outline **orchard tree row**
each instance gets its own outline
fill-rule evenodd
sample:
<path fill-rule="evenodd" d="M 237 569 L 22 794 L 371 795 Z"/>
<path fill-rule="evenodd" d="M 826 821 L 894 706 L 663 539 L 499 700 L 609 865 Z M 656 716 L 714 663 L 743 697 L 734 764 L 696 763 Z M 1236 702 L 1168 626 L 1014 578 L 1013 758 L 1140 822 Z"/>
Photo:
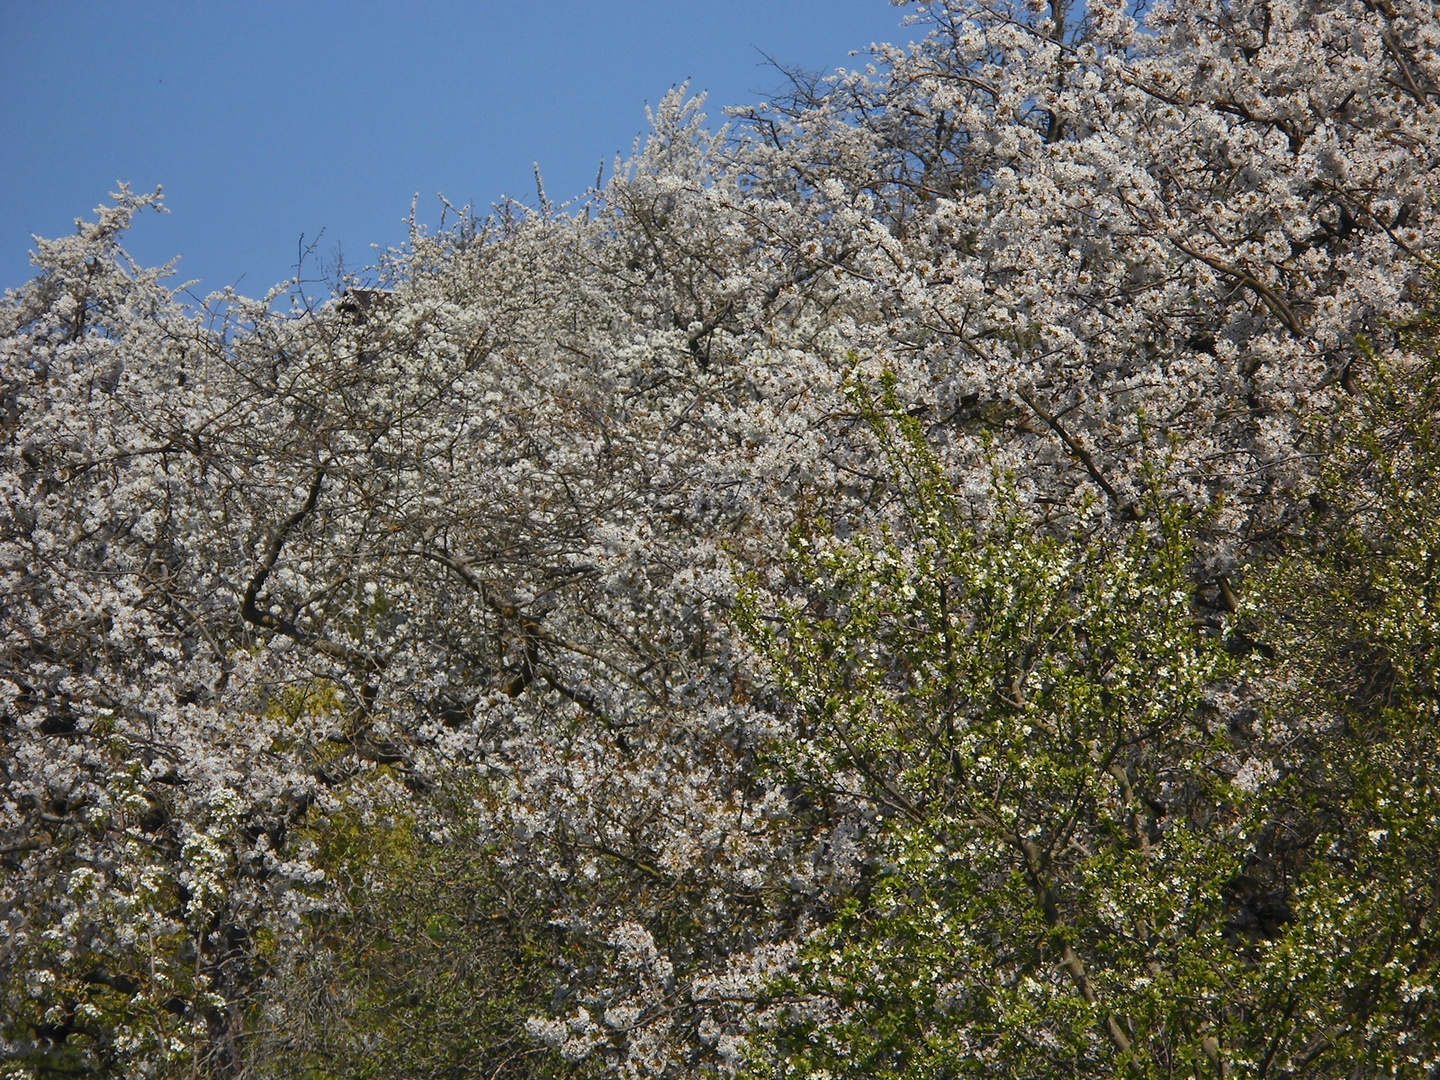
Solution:
<path fill-rule="evenodd" d="M 195 307 L 123 251 L 123 232 L 160 198 L 123 189 L 70 237 L 37 242 L 35 279 L 0 302 L 0 1077 L 103 1077 L 1430 1077 L 1440 1066 L 1440 429 L 1440 17 L 1430 0 L 1170 0 L 1146 7 L 946 0 L 913 7 L 913 45 L 879 47 L 829 81 L 792 73 L 787 93 L 707 127 L 697 99 L 668 95 L 631 158 L 581 204 L 463 213 L 323 296 L 297 281 L 256 300 L 222 292 Z"/>

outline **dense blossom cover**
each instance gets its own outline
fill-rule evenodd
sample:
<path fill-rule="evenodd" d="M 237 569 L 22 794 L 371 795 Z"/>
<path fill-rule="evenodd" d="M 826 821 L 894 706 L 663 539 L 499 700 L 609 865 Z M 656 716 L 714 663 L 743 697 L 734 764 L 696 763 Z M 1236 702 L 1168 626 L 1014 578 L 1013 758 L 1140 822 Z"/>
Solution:
<path fill-rule="evenodd" d="M 682 91 L 665 98 L 631 159 L 581 206 L 506 207 L 412 239 L 327 299 L 294 285 L 257 300 L 222 292 L 197 311 L 122 250 L 122 232 L 161 198 L 123 189 L 70 237 L 37 242 L 35 278 L 0 305 L 0 1075 L 57 1076 L 1428 1076 L 1440 1067 L 1436 572 L 1440 518 L 1423 493 L 1440 481 L 1435 253 L 1440 247 L 1440 18 L 1429 0 L 1172 0 L 1150 7 L 945 1 L 913 7 L 913 45 L 874 47 L 862 67 L 736 112 L 717 134 Z"/>

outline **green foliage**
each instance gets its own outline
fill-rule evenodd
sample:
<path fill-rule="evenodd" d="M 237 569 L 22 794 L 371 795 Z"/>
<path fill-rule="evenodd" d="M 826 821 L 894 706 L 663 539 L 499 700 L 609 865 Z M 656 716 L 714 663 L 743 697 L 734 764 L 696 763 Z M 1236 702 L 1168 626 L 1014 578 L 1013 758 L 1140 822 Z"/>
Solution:
<path fill-rule="evenodd" d="M 904 513 L 895 529 L 841 543 L 827 530 L 791 540 L 795 596 L 780 601 L 751 591 L 741 622 L 772 663 L 776 679 L 801 715 L 808 738 L 773 752 L 776 765 L 819 798 L 856 803 L 877 837 L 873 874 L 811 941 L 798 972 L 773 989 L 795 1005 L 760 1053 L 776 1076 L 1100 1075 L 1125 1062 L 1132 1071 L 1164 1073 L 1204 1059 L 1207 1034 L 1225 1013 L 1224 986 L 1239 959 L 1224 934 L 1225 886 L 1239 872 L 1244 816 L 1233 789 L 1208 766 L 1220 748 L 1203 721 L 1204 692 L 1228 671 L 1229 658 L 1194 622 L 1186 573 L 1190 557 L 1183 520 L 1154 492 L 1145 519 L 1122 544 L 1105 544 L 1080 528 L 1070 537 L 1041 536 L 1003 477 L 995 479 L 989 521 L 971 525 L 916 423 L 900 411 L 888 387 L 876 401 L 863 401 L 901 491 Z M 773 602 L 779 624 L 760 615 Z"/>
<path fill-rule="evenodd" d="M 1309 1075 L 1431 1075 L 1440 1062 L 1440 1018 L 1435 989 L 1440 980 L 1440 940 L 1434 927 L 1440 911 L 1440 678 L 1440 578 L 1436 575 L 1440 514 L 1431 494 L 1440 487 L 1440 323 L 1433 311 L 1400 333 L 1401 351 L 1388 357 L 1365 348 L 1362 356 L 1369 378 L 1341 415 L 1341 435 L 1328 455 L 1311 534 L 1260 578 L 1248 614 L 1274 655 L 1266 713 L 1268 727 L 1287 736 L 1275 755 L 1283 778 L 1272 795 L 1272 842 L 1259 868 L 1293 878 L 1295 917 L 1281 946 L 1265 959 L 1264 988 L 1282 1017 L 1272 1034 L 1276 1066 Z"/>
<path fill-rule="evenodd" d="M 297 968 L 285 969 L 286 985 L 274 988 L 296 1022 L 284 1039 L 267 1041 L 272 1059 L 258 1065 L 267 1075 L 284 1073 L 313 1080 L 367 1078 L 543 1077 L 563 1068 L 523 1030 L 526 1017 L 543 1010 L 560 978 L 559 969 L 579 956 L 575 943 L 554 927 L 536 895 L 517 890 L 497 865 L 496 846 L 476 832 L 468 805 L 485 794 L 451 777 L 443 794 L 432 794 L 432 817 L 422 825 L 400 804 L 392 812 L 332 813 L 312 830 L 320 849 L 318 858 L 346 905 L 313 917 Z"/>

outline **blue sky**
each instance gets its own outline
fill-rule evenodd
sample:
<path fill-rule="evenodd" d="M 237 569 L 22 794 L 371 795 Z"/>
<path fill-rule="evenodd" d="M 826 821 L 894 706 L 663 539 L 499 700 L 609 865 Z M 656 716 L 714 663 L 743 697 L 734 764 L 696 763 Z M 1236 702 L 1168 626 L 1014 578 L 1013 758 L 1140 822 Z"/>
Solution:
<path fill-rule="evenodd" d="M 549 196 L 557 202 L 578 194 L 645 128 L 644 107 L 683 79 L 710 94 L 707 111 L 715 123 L 724 104 L 761 100 L 782 81 L 760 54 L 818 71 L 862 64 L 849 50 L 904 37 L 902 11 L 881 0 L 614 0 L 345 2 L 0 0 L 0 288 L 14 288 L 30 276 L 31 235 L 61 236 L 123 180 L 139 191 L 163 185 L 171 214 L 141 219 L 126 245 L 141 262 L 156 263 L 180 254 L 179 279 L 201 278 L 201 293 L 232 284 L 254 296 L 293 273 L 299 239 L 325 231 L 315 255 L 359 268 L 373 261 L 371 246 L 400 244 L 412 196 L 420 194 L 419 219 L 434 225 L 441 209 L 435 193 L 484 208 L 508 192 L 533 202 L 533 162 L 539 161 Z"/>

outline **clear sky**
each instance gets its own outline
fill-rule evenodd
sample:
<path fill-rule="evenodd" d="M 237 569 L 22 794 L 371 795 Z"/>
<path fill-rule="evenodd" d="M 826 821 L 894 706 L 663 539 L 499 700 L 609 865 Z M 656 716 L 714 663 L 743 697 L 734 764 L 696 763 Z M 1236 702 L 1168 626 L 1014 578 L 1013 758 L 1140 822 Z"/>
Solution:
<path fill-rule="evenodd" d="M 433 225 L 439 217 L 438 191 L 454 203 L 486 207 L 508 192 L 534 202 L 533 162 L 538 161 L 552 201 L 579 195 L 645 127 L 644 107 L 687 78 L 693 90 L 707 90 L 712 124 L 724 105 L 761 100 L 783 81 L 760 54 L 816 71 L 863 64 L 849 50 L 904 37 L 902 11 L 882 0 L 424 0 L 183 0 L 0 0 L 0 289 L 28 279 L 31 235 L 62 236 L 123 180 L 139 191 L 163 185 L 171 214 L 141 219 L 126 245 L 145 264 L 180 255 L 179 279 L 200 278 L 202 293 L 231 284 L 253 296 L 292 274 L 299 239 L 325 232 L 315 255 L 359 268 L 373 261 L 371 246 L 400 244 L 412 196 L 420 195 L 419 218 Z"/>

